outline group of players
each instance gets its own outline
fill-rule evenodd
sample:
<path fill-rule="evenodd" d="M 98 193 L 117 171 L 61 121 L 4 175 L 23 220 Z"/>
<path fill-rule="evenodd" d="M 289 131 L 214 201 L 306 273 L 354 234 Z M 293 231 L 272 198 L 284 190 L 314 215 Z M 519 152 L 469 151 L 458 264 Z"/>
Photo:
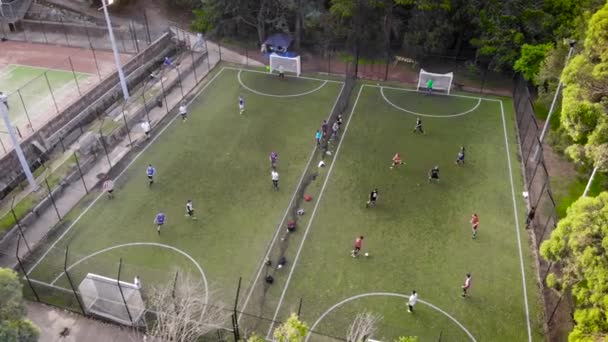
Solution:
<path fill-rule="evenodd" d="M 473 213 L 470 220 L 472 232 L 472 239 L 476 239 L 480 222 L 477 213 Z M 366 204 L 366 208 L 370 208 L 376 205 L 379 195 L 378 189 L 374 188 L 370 193 Z M 359 235 L 355 240 L 351 255 L 355 259 L 361 250 L 364 237 Z M 428 173 L 428 179 L 429 183 L 435 182 L 439 182 L 439 166 L 433 166 Z M 462 297 L 467 297 L 471 284 L 471 274 L 467 272 L 463 285 L 461 286 L 462 292 Z M 412 313 L 415 305 L 418 299 L 418 295 L 416 291 L 413 291 L 408 300 L 408 312 Z M 405 164 L 398 152 L 393 157 L 391 161 L 390 170 Z M 465 161 L 465 147 L 461 146 L 455 162 L 458 165 L 464 165 Z M 422 120 L 418 117 L 414 128 L 413 133 L 417 133 L 426 134 L 422 125 Z M 369 254 L 365 252 L 365 256 L 369 256 Z"/>

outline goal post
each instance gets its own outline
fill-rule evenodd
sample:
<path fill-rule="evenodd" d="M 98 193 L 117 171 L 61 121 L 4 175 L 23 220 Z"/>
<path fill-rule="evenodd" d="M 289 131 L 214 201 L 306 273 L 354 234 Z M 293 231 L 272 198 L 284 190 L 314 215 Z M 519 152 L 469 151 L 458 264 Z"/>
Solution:
<path fill-rule="evenodd" d="M 270 68 L 269 70 L 271 74 L 274 70 L 279 70 L 279 66 L 283 66 L 284 71 L 294 73 L 299 77 L 301 73 L 301 63 L 300 56 L 292 57 L 287 57 L 281 56 L 273 52 L 270 56 L 270 62 L 269 64 Z"/>
<path fill-rule="evenodd" d="M 145 310 L 145 306 L 141 294 L 140 289 L 137 285 L 102 276 L 96 274 L 88 273 L 83 281 L 79 284 L 78 288 L 84 307 L 88 314 L 92 314 L 127 326 L 136 326 L 141 324 Z"/>
<path fill-rule="evenodd" d="M 443 91 L 449 94 L 452 86 L 453 76 L 453 72 L 443 74 L 435 73 L 428 72 L 421 68 L 419 75 L 417 90 L 424 89 L 426 90 L 429 80 L 432 80 L 433 86 L 433 91 Z"/>

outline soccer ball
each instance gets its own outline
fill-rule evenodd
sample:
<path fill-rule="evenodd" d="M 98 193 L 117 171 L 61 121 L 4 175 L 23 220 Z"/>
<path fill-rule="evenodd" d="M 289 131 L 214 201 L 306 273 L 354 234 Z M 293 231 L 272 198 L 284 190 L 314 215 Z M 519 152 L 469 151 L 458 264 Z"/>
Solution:
<path fill-rule="evenodd" d="M 369 257 L 369 253 L 367 253 L 363 254 L 367 257 Z"/>

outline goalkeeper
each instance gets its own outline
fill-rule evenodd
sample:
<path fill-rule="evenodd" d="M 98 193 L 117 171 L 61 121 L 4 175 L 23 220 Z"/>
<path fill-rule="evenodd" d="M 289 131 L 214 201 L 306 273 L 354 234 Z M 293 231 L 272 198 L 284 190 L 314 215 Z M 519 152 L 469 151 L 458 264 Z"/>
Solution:
<path fill-rule="evenodd" d="M 432 93 L 434 81 L 433 79 L 429 79 L 427 82 L 427 91 L 430 96 Z"/>

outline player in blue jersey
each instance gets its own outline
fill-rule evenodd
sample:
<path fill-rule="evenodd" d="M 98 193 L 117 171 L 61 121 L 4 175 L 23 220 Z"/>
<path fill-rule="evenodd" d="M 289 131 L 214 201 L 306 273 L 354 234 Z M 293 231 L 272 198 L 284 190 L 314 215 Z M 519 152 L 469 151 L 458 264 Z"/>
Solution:
<path fill-rule="evenodd" d="M 241 96 L 239 96 L 239 111 L 241 115 L 242 115 L 245 109 L 245 102 L 243 97 Z"/>
<path fill-rule="evenodd" d="M 149 182 L 149 186 L 150 186 L 154 183 L 154 179 L 153 179 L 156 172 L 155 168 L 150 164 L 149 165 L 147 168 L 146 172 Z"/>
<path fill-rule="evenodd" d="M 465 147 L 463 146 L 461 146 L 460 150 L 458 153 L 456 161 L 456 164 L 464 164 L 465 162 Z"/>
<path fill-rule="evenodd" d="M 164 213 L 160 212 L 155 216 L 154 222 L 157 226 L 157 233 L 160 235 L 161 228 L 164 224 L 166 220 L 166 217 Z"/>
<path fill-rule="evenodd" d="M 274 168 L 276 167 L 278 160 L 278 153 L 273 151 L 273 152 L 270 153 L 269 158 L 269 159 L 271 163 L 271 167 Z"/>

